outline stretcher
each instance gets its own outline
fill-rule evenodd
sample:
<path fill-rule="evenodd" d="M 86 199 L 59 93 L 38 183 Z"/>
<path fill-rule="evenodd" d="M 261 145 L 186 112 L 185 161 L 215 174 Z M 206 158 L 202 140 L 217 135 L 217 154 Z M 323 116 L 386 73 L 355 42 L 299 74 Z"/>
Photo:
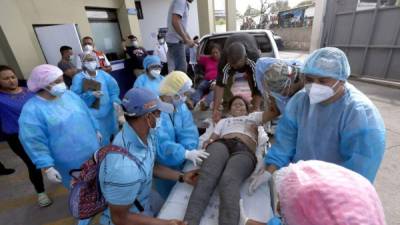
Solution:
<path fill-rule="evenodd" d="M 241 197 L 243 201 L 244 210 L 248 218 L 261 222 L 268 222 L 273 216 L 274 195 L 271 195 L 271 183 L 268 185 L 263 185 L 259 188 L 251 195 L 248 194 L 248 188 L 250 183 L 248 178 L 241 187 Z M 166 200 L 158 215 L 158 218 L 165 219 L 176 219 L 183 220 L 193 187 L 191 185 L 184 183 L 177 183 L 172 189 L 170 194 Z M 215 190 L 205 211 L 202 219 L 200 225 L 218 225 L 219 198 L 218 194 L 218 190 Z M 211 135 L 213 127 L 209 127 L 205 133 L 200 138 L 200 145 Z M 187 162 L 184 168 L 184 171 L 189 171 L 195 169 L 192 163 Z"/>

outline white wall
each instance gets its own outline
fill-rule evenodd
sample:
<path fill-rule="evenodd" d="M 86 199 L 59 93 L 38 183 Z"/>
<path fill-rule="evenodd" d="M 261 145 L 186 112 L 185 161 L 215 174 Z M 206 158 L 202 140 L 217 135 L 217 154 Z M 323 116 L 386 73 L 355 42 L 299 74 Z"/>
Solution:
<path fill-rule="evenodd" d="M 148 50 L 154 50 L 154 47 L 157 40 L 156 36 L 159 28 L 167 27 L 167 17 L 169 8 L 172 0 L 141 0 L 142 9 L 144 19 L 139 21 L 142 38 L 142 42 L 144 47 Z M 190 5 L 188 25 L 188 32 L 192 37 L 199 34 L 199 25 L 197 7 L 197 2 L 193 1 Z"/>

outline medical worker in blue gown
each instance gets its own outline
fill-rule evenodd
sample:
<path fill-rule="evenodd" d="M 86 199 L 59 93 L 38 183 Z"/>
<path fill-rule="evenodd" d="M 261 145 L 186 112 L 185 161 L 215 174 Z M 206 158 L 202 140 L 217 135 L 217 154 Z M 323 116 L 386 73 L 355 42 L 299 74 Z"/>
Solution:
<path fill-rule="evenodd" d="M 23 107 L 19 120 L 19 125 L 20 131 L 19 136 L 24 148 L 36 167 L 43 170 L 46 174 L 49 180 L 53 182 L 62 182 L 66 188 L 70 188 L 70 178 L 69 171 L 73 169 L 78 169 L 84 161 L 88 160 L 99 147 L 99 141 L 100 135 L 97 131 L 97 124 L 86 105 L 75 93 L 68 91 L 62 77 L 63 73 L 58 67 L 51 65 L 44 64 L 34 68 L 27 83 L 29 90 L 36 93 Z M 78 224 L 88 224 L 84 222 Z"/>
<path fill-rule="evenodd" d="M 96 119 L 99 126 L 102 137 L 102 146 L 109 144 L 112 136 L 118 132 L 118 127 L 117 112 L 119 109 L 121 102 L 119 98 L 120 90 L 116 81 L 112 76 L 103 70 L 99 69 L 96 59 L 92 54 L 85 54 L 82 59 L 83 71 L 75 75 L 70 89 L 81 97 L 89 108 L 91 112 Z M 101 89 L 96 91 L 88 90 L 84 90 L 83 83 L 85 79 L 97 81 L 101 84 Z M 98 108 L 94 107 L 93 104 L 98 98 L 100 101 Z"/>
<path fill-rule="evenodd" d="M 160 96 L 163 101 L 174 105 L 174 113 L 161 113 L 161 125 L 157 132 L 158 143 L 157 152 L 157 161 L 161 164 L 176 169 L 182 169 L 185 161 L 190 160 L 194 165 L 198 165 L 202 160 L 208 156 L 208 153 L 203 150 L 197 150 L 199 141 L 199 134 L 191 113 L 185 103 L 187 96 L 192 90 L 192 82 L 188 76 L 184 73 L 179 71 L 174 71 L 165 77 L 160 87 Z M 173 186 L 175 182 L 156 180 L 156 187 L 158 192 L 165 198 L 168 196 L 170 190 Z"/>
<path fill-rule="evenodd" d="M 303 64 L 301 61 L 293 59 L 287 59 L 283 60 L 275 58 L 267 57 L 262 57 L 257 60 L 256 65 L 256 77 L 257 87 L 264 96 L 264 99 L 273 98 L 276 105 L 282 115 L 286 106 L 292 96 L 304 87 L 304 82 L 300 75 L 299 71 Z"/>
<path fill-rule="evenodd" d="M 158 97 L 159 93 L 159 89 L 161 82 L 164 78 L 161 74 L 162 65 L 161 64 L 160 58 L 158 56 L 150 55 L 149 55 L 144 58 L 143 63 L 143 68 L 145 69 L 145 73 L 141 74 L 136 80 L 133 87 L 136 88 L 145 88 L 151 91 L 157 95 Z"/>
<path fill-rule="evenodd" d="M 276 142 L 268 152 L 265 158 L 265 162 L 267 171 L 254 180 L 256 186 L 265 183 L 269 178 L 271 173 L 280 168 L 286 166 L 291 162 L 314 159 L 334 163 L 354 171 L 366 177 L 369 181 L 373 183 L 383 157 L 385 146 L 385 128 L 383 120 L 379 112 L 372 102 L 361 92 L 347 81 L 350 74 L 350 65 L 344 52 L 336 48 L 328 47 L 314 51 L 308 58 L 304 64 L 302 72 L 305 77 L 305 88 L 292 97 L 288 103 L 282 118 L 280 119 L 276 133 Z"/>

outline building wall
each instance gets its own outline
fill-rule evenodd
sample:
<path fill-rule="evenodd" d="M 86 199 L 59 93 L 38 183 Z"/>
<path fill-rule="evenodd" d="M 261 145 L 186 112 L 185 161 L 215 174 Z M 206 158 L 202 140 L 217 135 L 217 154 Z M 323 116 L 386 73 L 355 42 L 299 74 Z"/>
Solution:
<path fill-rule="evenodd" d="M 147 37 L 143 39 L 143 46 L 148 50 L 154 50 L 154 47 L 157 40 L 156 36 L 159 28 L 167 27 L 167 21 L 168 11 L 172 0 L 142 0 L 141 2 L 143 13 L 144 20 L 139 20 L 140 28 L 143 37 Z M 190 5 L 188 25 L 188 30 L 187 30 L 191 37 L 199 34 L 199 24 L 197 6 L 197 1 L 193 1 Z"/>
<path fill-rule="evenodd" d="M 272 29 L 276 34 L 282 37 L 284 46 L 285 49 L 296 50 L 300 50 L 309 51 L 310 47 L 312 30 L 312 27 L 297 27 L 295 28 L 278 28 Z"/>
<path fill-rule="evenodd" d="M 85 7 L 94 7 L 118 9 L 122 34 L 127 34 L 131 33 L 135 30 L 139 30 L 137 17 L 133 15 L 127 15 L 126 10 L 127 7 L 134 7 L 133 1 L 127 0 L 34 0 L 2 0 L 0 10 L 0 25 L 11 51 L 6 51 L 2 53 L 6 57 L 5 62 L 11 65 L 14 57 L 18 65 L 17 71 L 21 71 L 23 77 L 27 78 L 33 67 L 39 64 L 46 63 L 38 41 L 34 32 L 33 25 L 50 25 L 72 23 L 77 24 L 81 37 L 91 34 L 90 26 L 86 16 Z"/>

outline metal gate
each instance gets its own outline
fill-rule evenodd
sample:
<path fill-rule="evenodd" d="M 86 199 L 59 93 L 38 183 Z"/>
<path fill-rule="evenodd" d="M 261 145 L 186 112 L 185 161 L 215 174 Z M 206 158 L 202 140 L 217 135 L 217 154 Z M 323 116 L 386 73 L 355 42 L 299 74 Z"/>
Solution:
<path fill-rule="evenodd" d="M 381 0 L 377 0 L 376 6 L 368 9 L 356 9 L 359 4 L 358 0 L 327 0 L 326 11 L 324 21 L 324 26 L 321 46 L 332 46 L 337 47 L 346 52 L 351 66 L 352 75 L 387 80 L 400 81 L 400 7 L 396 6 L 385 6 L 381 4 Z"/>

